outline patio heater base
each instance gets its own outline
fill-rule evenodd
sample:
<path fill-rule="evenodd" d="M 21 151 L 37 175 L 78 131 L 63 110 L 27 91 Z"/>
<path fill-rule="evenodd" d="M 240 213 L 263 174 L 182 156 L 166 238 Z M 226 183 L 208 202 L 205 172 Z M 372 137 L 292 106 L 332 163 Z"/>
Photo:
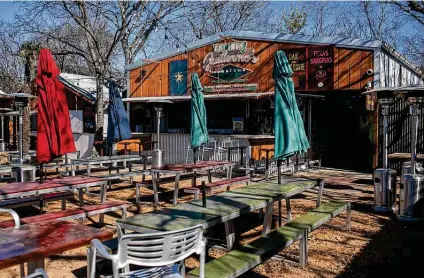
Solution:
<path fill-rule="evenodd" d="M 400 185 L 399 202 L 399 212 L 398 216 L 400 220 L 409 221 L 419 221 L 420 219 L 424 219 L 424 189 L 423 191 L 424 176 L 417 174 L 403 174 L 402 177 L 402 181 Z"/>
<path fill-rule="evenodd" d="M 152 168 L 162 168 L 164 165 L 163 155 L 163 151 L 159 149 L 154 149 L 152 153 Z"/>
<path fill-rule="evenodd" d="M 393 211 L 395 206 L 396 194 L 396 186 L 397 176 L 396 170 L 390 169 L 380 168 L 375 170 L 373 175 L 374 185 L 374 207 L 373 207 L 376 212 L 386 212 Z"/>

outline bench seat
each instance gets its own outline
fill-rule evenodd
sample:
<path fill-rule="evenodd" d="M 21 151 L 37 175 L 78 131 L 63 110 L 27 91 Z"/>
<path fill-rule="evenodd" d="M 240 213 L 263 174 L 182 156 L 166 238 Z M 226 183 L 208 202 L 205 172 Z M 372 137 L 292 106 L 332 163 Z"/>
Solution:
<path fill-rule="evenodd" d="M 308 233 L 316 229 L 329 220 L 340 214 L 342 212 L 347 209 L 350 204 L 346 202 L 331 201 L 326 203 L 322 204 L 318 207 L 300 216 L 285 225 L 288 226 L 298 228 L 308 229 Z"/>
<path fill-rule="evenodd" d="M 57 192 L 53 193 L 42 194 L 42 200 L 40 195 L 9 199 L 0 201 L 0 207 L 7 208 L 15 208 L 29 206 L 33 205 L 40 206 L 41 204 L 40 210 L 42 211 L 44 205 L 49 202 L 58 200 L 62 200 L 62 209 L 66 209 L 66 200 L 74 199 L 74 192 Z"/>
<path fill-rule="evenodd" d="M 112 211 L 122 210 L 124 218 L 126 213 L 127 202 L 119 201 L 110 201 L 100 204 L 92 205 L 88 205 L 78 208 L 55 212 L 38 215 L 27 217 L 20 219 L 22 224 L 24 224 L 40 222 L 56 220 L 61 220 L 65 221 L 79 218 L 84 219 L 88 217 Z M 0 228 L 6 228 L 14 226 L 14 221 L 4 221 L 0 223 Z"/>
<path fill-rule="evenodd" d="M 296 228 L 283 226 L 283 227 L 272 231 L 266 235 L 262 236 L 248 244 L 244 245 L 240 249 L 231 251 L 225 255 L 213 260 L 205 265 L 205 277 L 215 278 L 236 277 L 244 273 L 265 261 L 274 255 L 276 249 L 284 249 L 300 239 L 307 240 L 305 230 Z M 199 268 L 189 272 L 189 277 L 199 277 Z"/>
<path fill-rule="evenodd" d="M 304 214 L 289 222 L 284 226 L 270 232 L 269 234 L 262 236 L 237 250 L 234 250 L 218 258 L 211 261 L 205 265 L 205 277 L 217 278 L 232 277 L 236 277 L 264 262 L 278 251 L 287 247 L 296 241 L 301 239 L 300 254 L 300 262 L 301 266 L 306 266 L 307 262 L 307 243 L 308 233 L 316 229 L 332 218 L 338 215 L 345 210 L 347 211 L 347 228 L 350 229 L 350 203 L 346 202 L 330 201 Z M 199 277 L 200 268 L 197 268 L 188 273 L 188 277 Z"/>
<path fill-rule="evenodd" d="M 240 177 L 237 177 L 229 179 L 225 179 L 205 184 L 205 189 L 207 193 L 211 193 L 213 191 L 212 190 L 226 187 L 228 190 L 231 185 L 238 184 L 245 182 L 246 182 L 247 186 L 251 178 L 248 176 L 244 176 Z M 198 199 L 199 197 L 200 192 L 201 194 L 201 186 L 194 186 L 196 187 L 192 187 L 184 188 L 184 192 L 187 193 L 193 193 L 195 197 L 193 198 Z"/>

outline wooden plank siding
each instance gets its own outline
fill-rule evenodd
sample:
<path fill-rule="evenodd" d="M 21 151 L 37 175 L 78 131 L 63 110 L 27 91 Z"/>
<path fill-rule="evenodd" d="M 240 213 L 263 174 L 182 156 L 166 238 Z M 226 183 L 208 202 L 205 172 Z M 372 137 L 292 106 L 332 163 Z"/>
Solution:
<path fill-rule="evenodd" d="M 212 78 L 202 70 L 203 59 L 207 53 L 212 51 L 212 45 L 208 45 L 197 49 L 191 50 L 186 54 L 181 54 L 149 64 L 139 68 L 130 71 L 130 97 L 146 97 L 169 96 L 169 62 L 183 59 L 187 59 L 188 63 L 188 86 L 190 83 L 190 79 L 191 73 L 196 72 L 199 74 L 201 82 L 204 86 L 212 84 Z M 358 50 L 339 48 L 334 48 L 334 90 L 363 90 L 368 81 L 372 82 L 373 76 L 367 76 L 365 72 L 369 69 L 374 69 L 373 62 L 373 55 L 372 51 Z M 274 81 L 272 77 L 273 59 L 275 51 L 306 47 L 313 47 L 306 45 L 291 43 L 279 43 L 260 41 L 248 41 L 248 47 L 255 49 L 255 54 L 260 60 L 256 63 L 243 64 L 239 65 L 254 72 L 246 76 L 248 83 L 258 83 L 258 92 L 266 92 L 273 91 Z M 147 73 L 141 78 L 142 69 Z M 220 42 L 231 42 L 228 39 Z"/>

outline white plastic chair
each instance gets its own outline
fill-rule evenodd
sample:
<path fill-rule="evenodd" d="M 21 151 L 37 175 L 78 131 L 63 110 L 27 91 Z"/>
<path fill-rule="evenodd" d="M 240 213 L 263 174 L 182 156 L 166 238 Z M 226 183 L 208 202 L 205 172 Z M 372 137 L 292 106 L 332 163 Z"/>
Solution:
<path fill-rule="evenodd" d="M 189 154 L 192 153 L 193 160 L 191 161 L 194 162 L 194 152 L 191 146 L 189 144 L 188 146 L 186 156 L 186 163 L 189 163 Z M 201 151 L 202 152 L 200 149 L 200 147 L 197 151 L 196 156 L 197 154 L 197 160 L 198 162 L 201 155 Z"/>
<path fill-rule="evenodd" d="M 10 209 L 8 209 L 0 208 L 0 212 L 8 213 L 12 216 L 15 223 L 15 229 L 18 229 L 20 226 L 20 220 L 19 216 L 14 210 Z"/>
<path fill-rule="evenodd" d="M 33 273 L 28 275 L 28 276 L 25 277 L 27 278 L 48 278 L 48 276 L 46 272 L 41 268 L 37 268 L 39 269 L 36 269 Z"/>
<path fill-rule="evenodd" d="M 117 254 L 110 254 L 102 243 L 96 239 L 92 240 L 87 256 L 87 273 L 89 278 L 95 278 L 96 262 L 96 258 L 100 257 L 111 261 L 113 270 L 113 278 L 124 277 L 185 277 L 184 259 L 195 253 L 200 255 L 200 277 L 204 278 L 204 270 L 206 241 L 203 237 L 203 230 L 201 225 L 197 226 L 175 231 L 143 234 L 138 234 L 134 233 L 126 235 L 119 236 L 118 249 Z M 148 267 L 130 272 L 129 264 Z M 182 273 L 180 274 L 178 270 L 178 262 L 182 262 Z M 125 272 L 119 273 L 121 269 Z"/>
<path fill-rule="evenodd" d="M 216 160 L 217 147 L 217 143 L 215 139 L 211 138 L 209 138 L 208 142 L 202 147 L 202 151 L 201 158 L 202 161 L 206 160 L 205 157 L 205 153 L 212 153 L 212 155 L 209 155 L 208 158 L 209 161 L 211 157 L 213 159 L 211 160 Z"/>

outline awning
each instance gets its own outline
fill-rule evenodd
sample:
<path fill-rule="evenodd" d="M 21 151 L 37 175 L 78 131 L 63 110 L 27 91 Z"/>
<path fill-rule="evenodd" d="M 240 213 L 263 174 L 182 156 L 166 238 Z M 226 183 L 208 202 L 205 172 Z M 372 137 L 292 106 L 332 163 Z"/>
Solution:
<path fill-rule="evenodd" d="M 207 100 L 233 99 L 258 99 L 273 96 L 275 92 L 267 92 L 263 93 L 248 93 L 226 94 L 204 94 L 204 99 Z M 141 102 L 145 102 L 157 100 L 168 100 L 173 102 L 186 101 L 192 100 L 190 95 L 185 95 L 183 96 L 174 96 L 152 97 L 146 97 L 124 98 L 123 101 L 126 102 L 132 102 L 136 103 Z M 324 98 L 324 95 L 307 94 L 297 93 L 296 96 L 304 97 L 319 98 Z"/>

